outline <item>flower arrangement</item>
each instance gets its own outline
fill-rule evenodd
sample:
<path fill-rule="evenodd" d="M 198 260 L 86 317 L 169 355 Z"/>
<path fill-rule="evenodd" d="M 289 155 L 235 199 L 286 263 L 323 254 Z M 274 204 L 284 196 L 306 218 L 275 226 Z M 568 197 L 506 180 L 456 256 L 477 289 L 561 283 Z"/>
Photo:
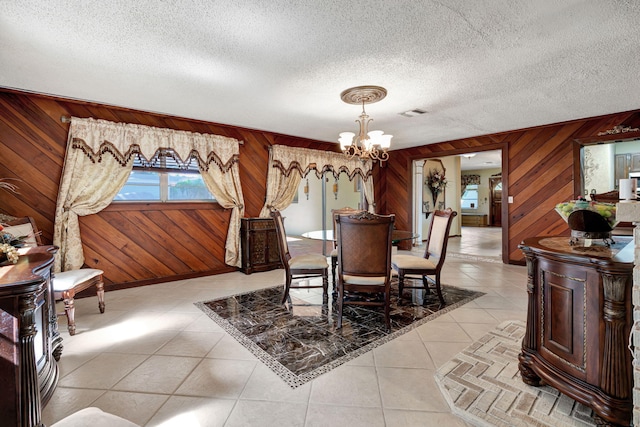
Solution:
<path fill-rule="evenodd" d="M 425 185 L 429 188 L 432 193 L 434 206 L 436 205 L 436 201 L 439 194 L 446 188 L 447 184 L 447 180 L 444 173 L 440 171 L 436 170 L 430 169 L 425 180 Z"/>
<path fill-rule="evenodd" d="M 19 258 L 19 255 L 15 247 L 5 243 L 1 243 L 0 246 L 0 262 L 3 261 L 4 256 L 11 264 L 16 264 Z"/>
<path fill-rule="evenodd" d="M 19 255 L 16 249 L 24 245 L 25 239 L 29 236 L 15 236 L 5 231 L 3 226 L 0 223 L 0 262 L 6 261 L 5 259 L 14 264 L 16 264 L 18 260 Z"/>

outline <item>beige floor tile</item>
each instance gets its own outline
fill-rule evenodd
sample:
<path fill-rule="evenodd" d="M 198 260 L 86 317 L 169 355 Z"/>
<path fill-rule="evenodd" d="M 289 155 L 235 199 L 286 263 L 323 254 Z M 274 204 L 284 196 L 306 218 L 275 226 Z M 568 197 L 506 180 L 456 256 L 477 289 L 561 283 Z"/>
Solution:
<path fill-rule="evenodd" d="M 239 397 L 256 365 L 257 361 L 237 360 L 211 359 L 203 359 L 200 363 L 185 380 L 177 390 L 175 394 L 184 395 L 206 397 L 233 398 Z"/>
<path fill-rule="evenodd" d="M 105 393 L 105 390 L 91 389 L 85 385 L 81 388 L 68 388 L 60 385 L 60 382 L 52 397 L 42 411 L 42 422 L 46 425 L 50 425 L 65 417 L 82 409 L 91 406 L 95 400 Z"/>
<path fill-rule="evenodd" d="M 424 342 L 460 342 L 471 343 L 471 339 L 467 333 L 460 327 L 458 323 L 440 323 L 431 325 L 427 323 L 417 328 L 415 328 Z M 451 313 L 453 317 L 454 312 Z"/>
<path fill-rule="evenodd" d="M 511 310 L 497 309 L 487 310 L 488 313 L 498 321 L 498 324 L 508 320 L 517 320 L 526 321 L 527 312 L 526 307 L 518 310 Z"/>
<path fill-rule="evenodd" d="M 497 322 L 493 323 L 460 323 L 460 325 L 471 338 L 473 342 L 479 339 L 495 328 L 500 322 L 495 321 Z"/>
<path fill-rule="evenodd" d="M 273 402 L 246 400 L 239 400 L 233 409 L 224 427 L 243 427 L 250 426 L 273 427 L 294 427 L 304 425 L 304 422 L 307 409 L 306 403 Z"/>
<path fill-rule="evenodd" d="M 120 391 L 108 391 L 97 399 L 94 405 L 106 412 L 119 416 L 141 426 L 145 424 L 165 402 L 169 397 L 169 395 L 141 393 L 136 393 Z"/>
<path fill-rule="evenodd" d="M 211 350 L 225 335 L 223 332 L 200 332 L 182 331 L 157 351 L 156 354 L 179 356 L 205 357 Z"/>
<path fill-rule="evenodd" d="M 78 353 L 70 352 L 69 354 L 65 354 L 64 349 L 63 350 L 64 357 L 61 357 L 58 362 L 59 372 L 59 377 L 62 378 L 72 372 L 79 367 L 83 365 L 94 358 L 100 355 L 100 353 L 86 353 L 76 352 Z"/>
<path fill-rule="evenodd" d="M 449 407 L 435 382 L 434 376 L 435 370 L 417 369 L 391 368 L 378 368 L 378 375 L 383 408 L 387 409 L 406 409 L 437 412 L 450 412 Z"/>
<path fill-rule="evenodd" d="M 313 380 L 310 401 L 319 404 L 331 404 L 349 406 L 374 407 L 381 407 L 381 402 L 376 372 L 375 368 L 361 366 L 343 365 Z"/>
<path fill-rule="evenodd" d="M 157 351 L 176 336 L 180 332 L 172 330 L 155 330 L 155 328 L 151 328 L 145 333 L 138 336 L 132 336 L 127 339 L 114 343 L 108 351 L 116 352 L 120 352 L 132 354 L 142 354 L 151 355 Z"/>
<path fill-rule="evenodd" d="M 345 363 L 345 365 L 362 366 L 368 366 L 372 367 L 375 366 L 375 362 L 373 356 L 373 351 L 369 351 Z"/>
<path fill-rule="evenodd" d="M 221 327 L 206 314 L 203 313 L 198 317 L 189 325 L 183 331 L 194 332 L 224 332 L 224 329 Z"/>
<path fill-rule="evenodd" d="M 384 416 L 386 423 L 386 427 L 470 427 L 471 425 L 455 415 L 448 413 L 438 413 L 422 411 L 410 411 L 404 410 L 384 409 Z"/>
<path fill-rule="evenodd" d="M 476 304 L 470 304 L 469 304 L 451 312 L 451 316 L 456 322 L 463 323 L 484 323 L 495 324 L 495 318 L 488 313 L 485 309 L 481 308 L 466 308 L 472 306 Z M 476 300 L 471 302 L 474 303 Z"/>
<path fill-rule="evenodd" d="M 425 342 L 425 346 L 431 357 L 437 369 L 438 368 L 451 359 L 458 353 L 470 345 L 470 342 Z"/>
<path fill-rule="evenodd" d="M 240 396 L 241 399 L 248 400 L 265 400 L 276 401 L 299 402 L 308 403 L 311 387 L 311 383 L 307 383 L 303 385 L 293 388 L 264 364 L 258 363 L 250 377 Z"/>
<path fill-rule="evenodd" d="M 109 389 L 143 362 L 149 356 L 143 355 L 112 353 L 103 353 L 89 361 L 63 378 L 59 380 L 58 385 L 62 387 L 78 387 L 94 389 Z"/>
<path fill-rule="evenodd" d="M 142 392 L 152 392 L 166 394 L 172 394 L 182 383 L 200 362 L 200 358 L 156 355 L 152 355 L 113 387 L 114 390 Z"/>
<path fill-rule="evenodd" d="M 394 367 L 409 368 L 436 369 L 422 341 L 406 341 L 394 340 L 372 350 L 373 352 L 376 367 Z"/>
<path fill-rule="evenodd" d="M 201 312 L 195 312 L 168 311 L 168 312 L 162 314 L 155 319 L 154 324 L 154 328 L 157 330 L 170 330 L 181 331 L 183 330 L 201 316 Z"/>
<path fill-rule="evenodd" d="M 322 405 L 311 403 L 308 410 L 305 427 L 345 426 L 352 427 L 374 427 L 378 426 L 383 427 L 385 426 L 384 418 L 382 408 L 368 408 L 348 406 Z"/>
<path fill-rule="evenodd" d="M 257 360 L 253 354 L 229 335 L 224 335 L 207 355 L 208 358 L 243 360 Z"/>
<path fill-rule="evenodd" d="M 236 399 L 218 399 L 182 396 L 171 396 L 146 425 L 146 427 L 187 427 L 191 426 L 204 427 L 223 427 L 236 402 Z"/>

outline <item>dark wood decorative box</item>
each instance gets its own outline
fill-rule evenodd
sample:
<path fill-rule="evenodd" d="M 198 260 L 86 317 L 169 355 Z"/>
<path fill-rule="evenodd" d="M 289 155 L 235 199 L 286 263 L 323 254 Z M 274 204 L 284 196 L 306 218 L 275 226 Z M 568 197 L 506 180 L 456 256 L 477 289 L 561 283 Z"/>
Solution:
<path fill-rule="evenodd" d="M 246 274 L 282 268 L 280 258 L 276 229 L 272 218 L 241 218 L 242 271 Z"/>

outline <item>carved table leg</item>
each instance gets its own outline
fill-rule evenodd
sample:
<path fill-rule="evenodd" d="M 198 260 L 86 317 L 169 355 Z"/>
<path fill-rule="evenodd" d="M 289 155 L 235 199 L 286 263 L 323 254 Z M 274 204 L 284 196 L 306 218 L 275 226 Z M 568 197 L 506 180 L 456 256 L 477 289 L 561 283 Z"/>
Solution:
<path fill-rule="evenodd" d="M 538 311 L 536 296 L 536 286 L 535 277 L 537 266 L 537 259 L 529 254 L 525 254 L 527 269 L 527 293 L 528 297 L 527 316 L 527 323 L 522 344 L 522 351 L 519 356 L 519 368 L 523 382 L 528 385 L 537 386 L 541 385 L 541 379 L 529 366 L 529 357 L 526 350 L 535 350 L 537 346 L 536 343 L 536 336 L 538 328 L 538 322 L 536 314 Z"/>

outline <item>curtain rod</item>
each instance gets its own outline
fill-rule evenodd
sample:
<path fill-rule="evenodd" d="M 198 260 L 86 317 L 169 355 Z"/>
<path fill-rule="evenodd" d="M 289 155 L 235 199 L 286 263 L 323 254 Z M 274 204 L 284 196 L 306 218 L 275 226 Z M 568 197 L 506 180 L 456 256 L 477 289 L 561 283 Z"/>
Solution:
<path fill-rule="evenodd" d="M 71 123 L 71 117 L 62 115 L 60 118 L 61 122 L 64 123 Z M 239 145 L 244 145 L 244 141 L 242 140 L 238 140 Z"/>

